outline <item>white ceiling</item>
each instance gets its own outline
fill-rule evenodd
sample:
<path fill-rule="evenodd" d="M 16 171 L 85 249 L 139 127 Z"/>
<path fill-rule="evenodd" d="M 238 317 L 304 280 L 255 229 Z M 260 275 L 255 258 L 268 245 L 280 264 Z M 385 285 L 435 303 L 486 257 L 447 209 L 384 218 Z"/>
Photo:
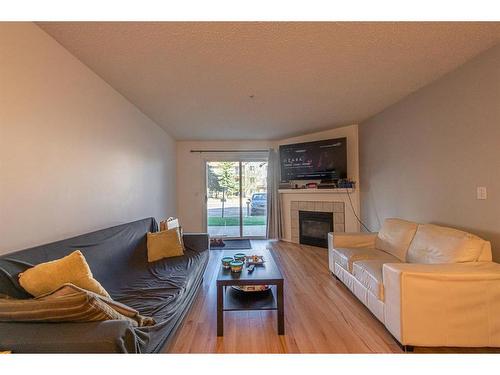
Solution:
<path fill-rule="evenodd" d="M 427 84 L 481 52 L 500 42 L 500 23 L 273 23 L 219 23 L 45 22 L 38 25 L 178 140 L 276 139 L 348 124 L 361 122 L 419 88 Z"/>

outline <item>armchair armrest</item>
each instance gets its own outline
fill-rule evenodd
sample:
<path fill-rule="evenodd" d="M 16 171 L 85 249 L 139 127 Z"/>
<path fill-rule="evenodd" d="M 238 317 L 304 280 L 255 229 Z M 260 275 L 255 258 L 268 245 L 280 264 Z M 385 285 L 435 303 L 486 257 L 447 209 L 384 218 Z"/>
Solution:
<path fill-rule="evenodd" d="M 402 345 L 427 346 L 500 347 L 500 264 L 489 262 L 470 262 L 472 263 L 434 264 L 389 263 L 383 265 L 383 276 L 385 303 L 384 319 L 386 327 Z"/>
<path fill-rule="evenodd" d="M 208 233 L 185 233 L 183 236 L 183 240 L 185 247 L 198 252 L 202 252 L 209 249 L 209 237 Z"/>
<path fill-rule="evenodd" d="M 329 246 L 332 248 L 354 248 L 375 247 L 375 240 L 378 234 L 379 233 L 372 233 L 357 232 L 353 233 L 328 233 L 329 242 Z"/>

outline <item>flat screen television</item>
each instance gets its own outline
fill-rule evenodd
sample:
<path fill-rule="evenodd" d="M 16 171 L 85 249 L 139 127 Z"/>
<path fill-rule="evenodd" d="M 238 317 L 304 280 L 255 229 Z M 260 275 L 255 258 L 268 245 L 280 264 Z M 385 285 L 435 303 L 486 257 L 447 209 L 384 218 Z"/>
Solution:
<path fill-rule="evenodd" d="M 280 155 L 281 177 L 281 182 L 285 183 L 291 180 L 314 180 L 335 181 L 339 179 L 347 178 L 347 138 L 340 138 L 303 143 L 285 145 L 281 145 L 279 151 Z"/>

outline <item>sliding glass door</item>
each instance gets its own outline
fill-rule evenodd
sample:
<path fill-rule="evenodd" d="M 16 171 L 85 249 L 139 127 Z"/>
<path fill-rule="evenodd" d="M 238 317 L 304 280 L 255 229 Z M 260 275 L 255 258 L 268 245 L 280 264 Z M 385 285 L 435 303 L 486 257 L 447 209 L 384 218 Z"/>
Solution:
<path fill-rule="evenodd" d="M 265 237 L 267 226 L 267 161 L 245 161 L 241 163 L 242 177 L 243 216 L 242 237 Z"/>
<path fill-rule="evenodd" d="M 207 187 L 206 197 L 207 221 L 207 227 L 210 237 L 226 237 L 235 238 L 240 237 L 241 218 L 240 189 L 240 163 L 232 161 L 211 161 L 206 163 Z"/>
<path fill-rule="evenodd" d="M 262 238 L 266 237 L 267 221 L 267 160 L 216 160 L 206 162 L 206 218 L 207 230 L 211 237 L 232 238 Z"/>

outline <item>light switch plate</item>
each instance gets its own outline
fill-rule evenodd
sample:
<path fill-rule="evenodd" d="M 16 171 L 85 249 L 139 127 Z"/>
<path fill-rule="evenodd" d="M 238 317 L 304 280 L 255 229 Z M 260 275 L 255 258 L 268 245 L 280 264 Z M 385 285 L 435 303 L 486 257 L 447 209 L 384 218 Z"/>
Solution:
<path fill-rule="evenodd" d="M 480 200 L 486 200 L 487 198 L 487 188 L 485 187 L 479 187 L 478 185 L 477 190 L 477 199 Z"/>

